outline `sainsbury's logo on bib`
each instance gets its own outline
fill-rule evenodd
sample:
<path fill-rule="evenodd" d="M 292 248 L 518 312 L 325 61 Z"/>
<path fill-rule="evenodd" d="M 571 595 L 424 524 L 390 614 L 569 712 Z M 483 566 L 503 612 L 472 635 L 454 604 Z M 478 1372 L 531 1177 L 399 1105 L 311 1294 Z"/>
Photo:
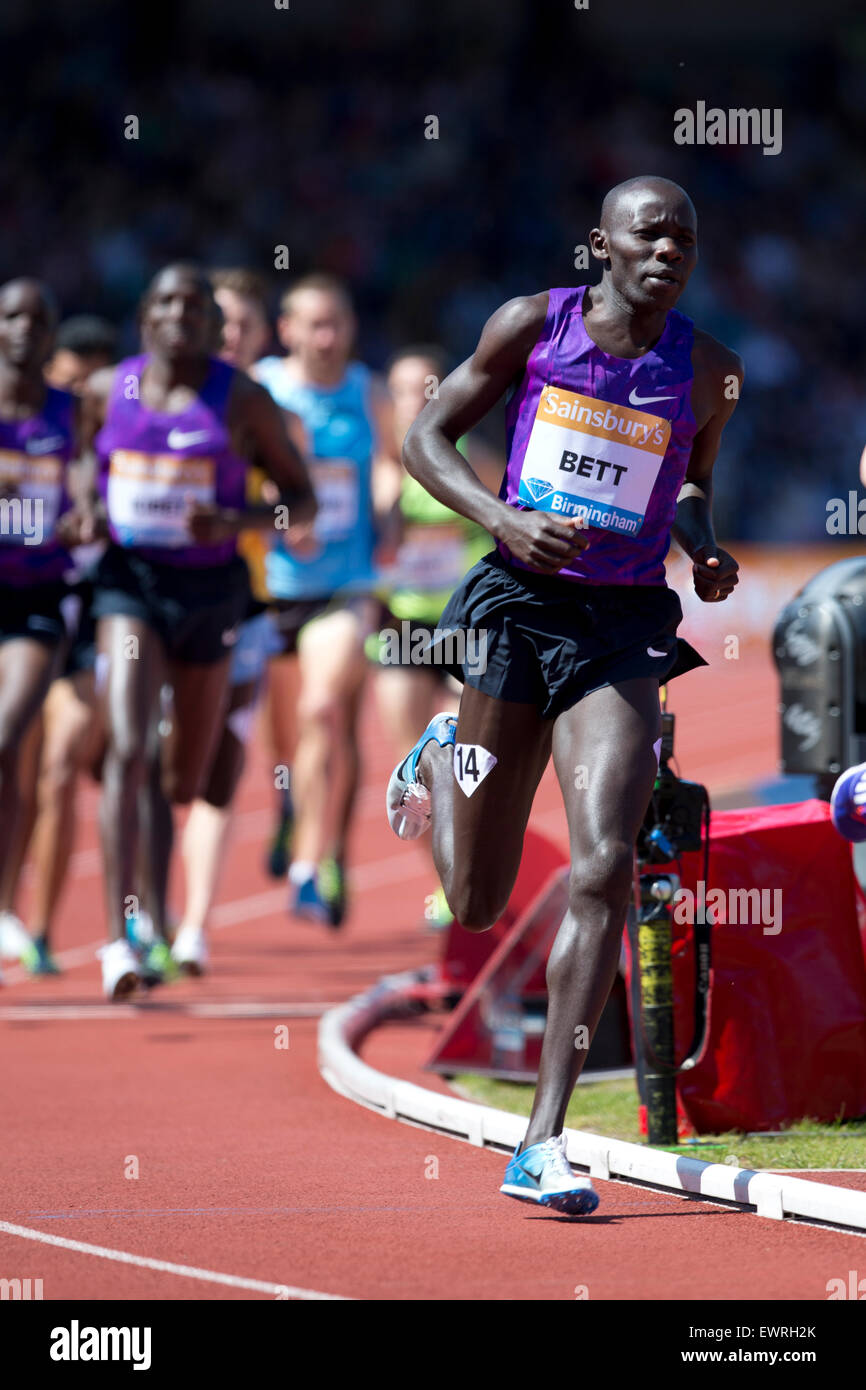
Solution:
<path fill-rule="evenodd" d="M 574 393 L 557 386 L 544 385 L 523 462 L 518 497 L 533 508 L 582 519 L 589 526 L 636 536 L 641 529 L 646 509 L 670 440 L 671 421 L 630 407 Z"/>

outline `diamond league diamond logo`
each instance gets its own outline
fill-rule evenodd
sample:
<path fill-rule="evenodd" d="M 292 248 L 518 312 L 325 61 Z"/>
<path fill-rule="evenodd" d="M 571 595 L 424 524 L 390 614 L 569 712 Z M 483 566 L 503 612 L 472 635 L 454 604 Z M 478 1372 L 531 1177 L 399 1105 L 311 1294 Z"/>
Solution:
<path fill-rule="evenodd" d="M 554 485 L 547 480 L 536 478 L 525 479 L 525 485 L 531 496 L 536 502 L 540 502 L 554 491 Z"/>

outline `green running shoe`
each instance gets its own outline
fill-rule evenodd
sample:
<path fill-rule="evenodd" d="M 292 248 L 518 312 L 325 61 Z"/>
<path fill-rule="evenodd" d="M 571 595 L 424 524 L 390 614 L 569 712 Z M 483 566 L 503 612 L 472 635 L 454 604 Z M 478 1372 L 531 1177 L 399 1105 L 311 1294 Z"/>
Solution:
<path fill-rule="evenodd" d="M 275 878 L 285 878 L 290 864 L 294 826 L 294 809 L 290 798 L 284 795 L 273 839 L 266 857 L 266 869 L 269 875 Z"/>
<path fill-rule="evenodd" d="M 320 862 L 317 873 L 317 882 L 319 893 L 327 905 L 329 913 L 329 925 L 336 929 L 344 923 L 347 907 L 347 894 L 345 874 L 342 861 L 334 857 L 329 857 Z"/>
<path fill-rule="evenodd" d="M 32 975 L 41 976 L 56 976 L 62 973 L 60 968 L 50 951 L 44 935 L 30 941 L 20 957 L 22 966 Z"/>
<path fill-rule="evenodd" d="M 156 939 L 145 951 L 142 960 L 142 982 L 148 987 L 171 982 L 179 977 L 180 969 L 171 952 L 171 948 L 168 943 L 161 939 Z"/>

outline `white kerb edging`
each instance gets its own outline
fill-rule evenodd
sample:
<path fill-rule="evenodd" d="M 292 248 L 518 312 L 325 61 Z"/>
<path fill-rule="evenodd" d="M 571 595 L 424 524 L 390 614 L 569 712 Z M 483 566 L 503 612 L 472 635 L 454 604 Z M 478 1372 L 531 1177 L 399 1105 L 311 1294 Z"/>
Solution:
<path fill-rule="evenodd" d="M 439 1093 L 379 1072 L 362 1061 L 355 1050 L 366 1034 L 386 1018 L 410 1014 L 414 1008 L 407 991 L 418 983 L 418 976 L 409 974 L 386 977 L 369 991 L 329 1011 L 319 1020 L 318 1061 L 321 1075 L 336 1092 L 384 1115 L 439 1131 L 479 1146 L 491 1146 L 511 1152 L 523 1137 L 527 1121 L 521 1116 Z M 582 1131 L 566 1129 L 568 1159 L 600 1179 L 616 1178 L 648 1184 L 664 1189 L 754 1207 L 758 1216 L 776 1219 L 795 1217 L 866 1231 L 866 1193 L 802 1179 L 715 1164 Z"/>

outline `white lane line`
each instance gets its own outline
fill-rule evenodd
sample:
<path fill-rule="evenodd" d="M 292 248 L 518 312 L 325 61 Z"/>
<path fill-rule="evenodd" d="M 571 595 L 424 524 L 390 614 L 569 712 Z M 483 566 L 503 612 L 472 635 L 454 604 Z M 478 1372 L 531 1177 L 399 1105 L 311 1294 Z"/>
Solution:
<path fill-rule="evenodd" d="M 155 1259 L 52 1235 L 29 1228 L 0 1221 L 0 1231 L 9 1235 L 121 1263 L 207 1282 L 269 1294 L 280 1300 L 296 1299 L 307 1301 L 354 1301 L 343 1296 L 281 1284 L 241 1277 Z"/>
<path fill-rule="evenodd" d="M 399 851 L 383 859 L 362 864 L 351 871 L 350 881 L 353 893 L 360 894 L 387 884 L 402 882 L 418 877 L 429 871 L 420 852 L 406 854 Z M 215 906 L 211 914 L 208 930 L 216 930 L 286 910 L 288 889 L 282 886 Z M 87 944 L 56 952 L 55 958 L 62 969 L 68 970 L 92 961 L 95 951 L 106 942 L 101 938 Z M 6 985 L 13 985 L 33 978 L 21 966 L 4 969 L 2 982 Z"/>
<path fill-rule="evenodd" d="M 337 1006 L 334 1002 L 277 1003 L 237 1002 L 197 1004 L 160 1000 L 157 1007 L 151 1007 L 145 1002 L 140 1005 L 126 1004 L 115 1004 L 108 1008 L 104 1004 L 84 1005 L 47 1004 L 43 1006 L 29 1004 L 0 1006 L 0 1022 L 97 1021 L 117 1019 L 146 1018 L 151 1020 L 190 1017 L 208 1019 L 241 1019 L 268 1018 L 291 1019 L 317 1018 L 330 1008 Z"/>

